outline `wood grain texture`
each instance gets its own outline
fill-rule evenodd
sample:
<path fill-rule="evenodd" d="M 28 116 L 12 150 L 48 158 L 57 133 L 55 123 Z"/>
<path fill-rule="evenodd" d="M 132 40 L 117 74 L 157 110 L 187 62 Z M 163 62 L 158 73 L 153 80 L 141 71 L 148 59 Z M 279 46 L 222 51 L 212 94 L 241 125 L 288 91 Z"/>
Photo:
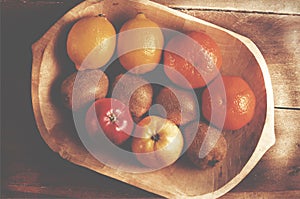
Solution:
<path fill-rule="evenodd" d="M 300 10 L 300 1 L 289 1 L 267 0 L 262 0 L 244 1 L 238 0 L 240 1 L 228 0 L 213 0 L 215 1 L 207 0 L 170 0 L 172 1 L 166 0 L 153 0 L 159 3 L 175 8 L 194 9 L 204 9 L 211 10 L 228 11 L 251 12 L 273 13 L 280 14 L 299 14 Z"/>
<path fill-rule="evenodd" d="M 247 178 L 240 184 L 239 191 L 243 191 L 246 192 L 250 189 L 258 191 L 273 191 L 296 190 L 300 190 L 300 143 L 300 135 L 299 133 L 300 125 L 298 121 L 300 121 L 300 110 L 275 110 L 275 123 L 276 143 L 264 156 L 258 165 L 254 169 L 249 178 Z M 240 187 L 248 185 L 246 189 Z"/>
<path fill-rule="evenodd" d="M 251 12 L 273 13 L 282 14 L 299 14 L 300 10 L 300 1 L 291 1 L 263 0 L 241 1 L 242 0 L 237 1 L 233 0 L 217 0 L 213 1 L 209 0 L 201 0 L 203 1 L 195 0 L 152 0 L 159 3 L 173 8 L 196 9 L 216 10 L 223 11 L 228 11 Z M 21 0 L 1 0 L 4 6 L 14 6 L 18 5 L 27 6 L 40 6 L 52 4 L 75 4 L 69 0 L 25 0 L 27 1 Z"/>
<path fill-rule="evenodd" d="M 58 19 L 69 9 L 79 2 L 66 0 L 54 1 L 30 1 L 20 1 L 12 6 L 6 2 L 15 0 L 1 0 L 1 7 L 1 97 L 1 198 L 64 198 L 68 197 L 85 198 L 101 198 L 105 197 L 114 198 L 124 197 L 129 198 L 140 198 L 149 197 L 156 198 L 157 196 L 88 170 L 69 163 L 50 150 L 38 134 L 31 108 L 30 84 L 31 62 L 30 45 L 35 41 Z M 225 198 L 299 198 L 299 148 L 300 144 L 299 131 L 299 111 L 278 109 L 275 112 L 275 128 L 277 141 L 273 148 L 267 153 L 251 173 L 234 189 L 223 197 Z M 291 70 L 292 64 L 286 68 L 283 56 L 290 60 L 298 60 L 296 54 L 287 54 L 285 49 L 297 49 L 294 42 L 286 42 L 284 38 L 277 44 L 272 45 L 270 40 L 266 46 L 262 41 L 258 46 L 262 52 L 274 52 L 272 59 L 264 55 L 267 61 L 272 80 L 276 106 L 289 108 L 298 107 L 299 83 L 295 80 L 289 80 L 289 76 L 284 73 L 296 74 L 299 69 L 299 62 Z M 297 23 L 290 24 L 290 17 L 283 15 L 275 15 L 240 12 L 242 13 L 217 11 L 195 10 L 183 11 L 211 21 L 224 27 L 229 27 L 233 25 L 226 17 L 238 20 L 245 20 L 252 25 L 248 27 L 251 32 L 251 27 L 259 27 L 262 19 L 264 24 L 271 23 L 267 27 L 271 28 L 276 34 L 280 35 L 280 31 L 284 31 L 286 35 L 294 35 L 298 29 Z M 247 29 L 244 29 L 245 34 L 254 41 L 263 33 L 257 30 L 247 35 Z M 281 79 L 284 77 L 282 84 L 276 84 L 276 80 Z M 285 68 L 285 72 L 275 72 L 279 68 Z M 239 32 L 239 22 L 233 30 Z M 269 67 L 271 60 L 277 67 Z M 279 24 L 284 25 L 285 30 L 278 28 Z M 272 29 L 273 23 L 277 24 L 276 29 Z M 284 37 L 289 41 L 294 37 Z M 288 107 L 296 102 L 296 106 Z M 279 43 L 284 42 L 286 47 Z M 296 95 L 287 95 L 292 92 Z M 276 64 L 278 59 L 281 64 Z M 260 30 L 268 30 L 261 27 Z M 288 151 L 284 149 L 288 146 Z"/>
<path fill-rule="evenodd" d="M 294 191 L 287 191 L 269 192 L 247 192 L 229 193 L 219 199 L 235 199 L 233 198 L 240 199 L 251 199 L 255 198 L 272 199 L 284 199 L 282 198 L 298 199 L 300 196 L 300 191 L 298 190 Z"/>

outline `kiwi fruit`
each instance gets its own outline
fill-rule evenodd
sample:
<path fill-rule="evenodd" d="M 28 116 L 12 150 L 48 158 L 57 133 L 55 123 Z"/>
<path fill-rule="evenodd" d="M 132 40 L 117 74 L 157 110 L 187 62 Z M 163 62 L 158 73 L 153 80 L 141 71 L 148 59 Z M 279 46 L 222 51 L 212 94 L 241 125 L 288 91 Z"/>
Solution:
<path fill-rule="evenodd" d="M 192 91 L 188 91 L 179 89 L 163 87 L 160 91 L 156 98 L 156 103 L 161 105 L 164 109 L 156 110 L 160 114 L 166 114 L 167 119 L 168 119 L 174 122 L 175 124 L 180 125 L 184 125 L 194 120 L 198 119 L 197 115 L 198 116 L 200 112 L 197 100 L 192 93 Z"/>
<path fill-rule="evenodd" d="M 103 71 L 99 70 L 83 70 L 85 71 L 75 72 L 69 76 L 62 82 L 61 87 L 61 95 L 63 100 L 63 104 L 68 108 L 74 111 L 76 111 L 86 106 L 90 103 L 98 99 L 103 98 L 107 95 L 109 85 L 109 81 L 107 75 Z M 76 88 L 73 87 L 76 79 Z"/>
<path fill-rule="evenodd" d="M 210 126 L 203 122 L 193 122 L 189 124 L 184 128 L 184 137 L 186 138 L 186 142 L 190 142 L 191 144 L 187 150 L 186 155 L 190 161 L 196 165 L 199 169 L 205 169 L 214 167 L 224 160 L 226 156 L 227 152 L 227 143 L 221 131 L 217 129 Z M 198 128 L 197 132 L 192 140 L 191 136 L 189 135 L 193 129 Z"/>
<path fill-rule="evenodd" d="M 141 77 L 136 75 L 125 73 L 127 74 L 121 74 L 116 77 L 113 86 L 112 98 L 115 98 L 121 101 L 125 104 L 129 106 L 129 109 L 134 119 L 135 118 L 139 118 L 145 114 L 149 109 L 152 103 L 153 93 L 153 89 L 150 83 Z"/>

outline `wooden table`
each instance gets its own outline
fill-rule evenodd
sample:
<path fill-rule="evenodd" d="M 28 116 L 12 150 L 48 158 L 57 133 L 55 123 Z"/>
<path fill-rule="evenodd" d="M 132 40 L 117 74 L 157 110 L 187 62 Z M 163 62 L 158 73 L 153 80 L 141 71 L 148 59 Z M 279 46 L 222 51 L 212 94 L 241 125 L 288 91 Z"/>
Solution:
<path fill-rule="evenodd" d="M 57 154 L 51 151 L 40 136 L 36 126 L 31 105 L 30 87 L 31 83 L 31 44 L 41 37 L 46 30 L 68 10 L 81 0 L 56 0 L 42 1 L 30 0 L 26 1 L 12 0 L 1 0 L 1 160 L 1 198 L 67 198 L 102 198 L 106 197 L 147 198 L 160 197 L 72 164 L 63 159 Z M 300 2 L 294 1 L 259 0 L 240 2 L 220 0 L 213 1 L 163 0 L 155 0 L 158 2 L 244 35 L 254 41 L 265 57 L 271 76 L 275 101 L 275 121 L 276 145 L 271 148 L 254 169 L 237 187 L 222 198 L 300 198 L 300 56 Z"/>

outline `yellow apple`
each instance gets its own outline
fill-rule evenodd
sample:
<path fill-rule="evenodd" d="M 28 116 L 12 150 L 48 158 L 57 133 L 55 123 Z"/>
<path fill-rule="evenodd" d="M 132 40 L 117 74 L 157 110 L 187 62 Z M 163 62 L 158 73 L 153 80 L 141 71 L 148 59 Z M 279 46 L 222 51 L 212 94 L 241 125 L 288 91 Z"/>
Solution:
<path fill-rule="evenodd" d="M 182 134 L 180 130 L 175 123 L 167 119 L 162 118 L 157 116 L 149 116 L 140 121 L 137 126 L 134 133 L 134 137 L 132 143 L 132 152 L 134 152 L 138 161 L 144 165 L 148 167 L 157 169 L 165 167 L 170 165 L 176 161 L 180 157 L 183 147 L 184 143 Z"/>

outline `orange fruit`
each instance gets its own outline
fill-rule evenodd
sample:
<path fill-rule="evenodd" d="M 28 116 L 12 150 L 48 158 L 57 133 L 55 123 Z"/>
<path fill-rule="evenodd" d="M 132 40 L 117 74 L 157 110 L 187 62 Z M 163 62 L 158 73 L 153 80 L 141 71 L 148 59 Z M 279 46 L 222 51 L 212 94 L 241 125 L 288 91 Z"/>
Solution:
<path fill-rule="evenodd" d="M 202 97 L 202 108 L 203 116 L 213 124 L 219 128 L 230 130 L 236 130 L 241 128 L 251 121 L 254 115 L 256 103 L 256 98 L 252 90 L 246 81 L 244 81 L 241 77 L 233 76 L 222 76 L 222 78 L 218 78 L 211 83 L 203 92 Z M 225 121 L 221 118 L 225 116 Z M 222 125 L 223 121 L 224 121 L 224 125 Z"/>
<path fill-rule="evenodd" d="M 70 58 L 75 64 L 76 68 L 79 70 L 90 69 L 94 69 L 99 68 L 105 65 L 111 58 L 114 52 L 116 44 L 116 32 L 112 24 L 102 15 L 97 16 L 87 17 L 81 19 L 74 24 L 68 34 L 67 41 L 67 52 Z"/>
<path fill-rule="evenodd" d="M 214 40 L 210 37 L 204 33 L 200 32 L 190 32 L 186 35 L 178 35 L 171 39 L 168 43 L 165 49 L 164 54 L 164 69 L 167 76 L 176 84 L 187 89 L 189 85 L 193 88 L 197 88 L 202 87 L 209 83 L 218 73 L 222 63 L 222 57 L 221 52 L 218 46 Z"/>
<path fill-rule="evenodd" d="M 133 73 L 138 74 L 142 74 L 153 70 L 157 65 L 160 62 L 164 40 L 163 34 L 159 26 L 154 22 L 149 19 L 142 13 L 137 13 L 136 17 L 126 22 L 121 28 L 120 32 L 118 36 L 118 44 L 117 49 L 119 57 L 119 60 L 123 67 Z"/>

